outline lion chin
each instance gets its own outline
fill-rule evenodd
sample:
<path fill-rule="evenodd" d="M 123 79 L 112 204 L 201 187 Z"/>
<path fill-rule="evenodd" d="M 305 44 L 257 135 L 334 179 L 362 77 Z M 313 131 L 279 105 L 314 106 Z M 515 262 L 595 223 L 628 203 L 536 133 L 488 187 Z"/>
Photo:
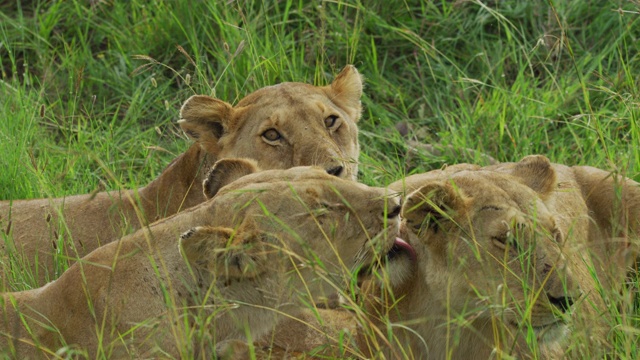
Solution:
<path fill-rule="evenodd" d="M 548 343 L 558 343 L 566 341 L 569 335 L 570 331 L 569 327 L 566 323 L 562 322 L 557 322 L 552 324 L 539 327 L 533 327 L 534 332 L 539 343 L 547 344 Z"/>
<path fill-rule="evenodd" d="M 548 346 L 552 346 L 555 344 L 560 344 L 566 341 L 570 334 L 570 328 L 565 319 L 561 317 L 544 324 L 519 324 L 515 322 L 510 322 L 509 325 L 515 329 L 523 329 L 532 330 L 538 344 Z"/>

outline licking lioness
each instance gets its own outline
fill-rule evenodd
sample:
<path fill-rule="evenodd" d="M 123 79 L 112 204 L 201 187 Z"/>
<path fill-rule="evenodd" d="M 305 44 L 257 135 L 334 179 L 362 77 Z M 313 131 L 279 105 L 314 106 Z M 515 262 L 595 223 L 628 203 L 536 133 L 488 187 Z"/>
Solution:
<path fill-rule="evenodd" d="M 221 100 L 201 95 L 191 97 L 184 103 L 180 112 L 180 126 L 195 142 L 188 150 L 173 161 L 158 178 L 146 186 L 137 190 L 103 192 L 96 194 L 72 196 L 62 198 L 0 202 L 0 251 L 5 265 L 0 267 L 0 278 L 10 265 L 21 267 L 20 271 L 30 269 L 37 283 L 42 285 L 46 280 L 57 277 L 62 270 L 54 267 L 66 260 L 70 263 L 102 245 L 110 242 L 148 223 L 173 214 L 204 201 L 201 184 L 207 170 L 217 159 L 240 157 L 256 159 L 261 169 L 282 169 L 294 166 L 315 165 L 325 168 L 331 174 L 348 179 L 356 179 L 359 152 L 357 122 L 361 114 L 362 78 L 353 66 L 346 66 L 330 85 L 321 87 L 291 82 L 263 88 L 248 95 L 233 106 Z"/>
<path fill-rule="evenodd" d="M 146 357 L 176 357 L 211 356 L 211 350 L 235 339 L 256 339 L 271 329 L 278 320 L 299 311 L 301 305 L 342 288 L 351 271 L 371 265 L 381 253 L 388 252 L 397 240 L 400 207 L 397 197 L 387 197 L 385 189 L 375 188 L 338 178 L 319 168 L 298 167 L 287 170 L 268 170 L 245 176 L 225 186 L 233 178 L 256 169 L 250 161 L 220 160 L 204 184 L 205 193 L 216 196 L 206 202 L 154 223 L 122 239 L 99 248 L 77 262 L 58 279 L 37 290 L 3 294 L 0 321 L 0 348 L 19 358 L 49 354 L 66 345 L 71 349 L 87 352 L 90 358 L 100 354 L 114 359 L 125 356 Z"/>
<path fill-rule="evenodd" d="M 393 329 L 393 337 L 375 337 L 369 328 L 360 334 L 361 346 L 377 356 L 380 351 L 389 358 L 444 359 L 533 358 L 602 358 L 610 323 L 606 319 L 609 310 L 601 293 L 614 295 L 622 286 L 626 270 L 638 241 L 640 226 L 640 187 L 638 183 L 591 167 L 553 165 L 544 156 L 530 156 L 520 162 L 482 168 L 465 165 L 408 177 L 391 185 L 393 189 L 407 194 L 401 214 L 401 233 L 408 242 L 385 266 L 383 281 L 369 281 L 365 287 L 369 315 L 381 321 L 379 334 L 388 335 L 387 329 Z"/>

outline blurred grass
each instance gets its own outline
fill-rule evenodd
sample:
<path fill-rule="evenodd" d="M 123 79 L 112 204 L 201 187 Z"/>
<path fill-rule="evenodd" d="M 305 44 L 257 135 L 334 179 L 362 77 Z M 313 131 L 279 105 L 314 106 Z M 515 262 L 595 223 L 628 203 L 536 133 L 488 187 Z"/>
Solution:
<path fill-rule="evenodd" d="M 472 149 L 501 161 L 516 161 L 528 154 L 543 153 L 556 163 L 586 164 L 610 170 L 618 169 L 640 182 L 640 1 L 416 1 L 389 2 L 333 1 L 143 1 L 113 2 L 94 0 L 52 1 L 24 1 L 0 2 L 0 64 L 0 199 L 6 200 L 86 193 L 99 189 L 142 186 L 158 175 L 169 161 L 188 146 L 175 124 L 181 103 L 191 94 L 210 94 L 233 103 L 255 89 L 283 81 L 299 81 L 325 85 L 345 64 L 354 63 L 366 78 L 364 115 L 361 121 L 361 181 L 371 185 L 384 185 L 408 173 L 427 171 L 450 163 L 482 161 L 481 157 L 421 154 L 406 160 L 407 139 L 445 147 Z M 404 138 L 394 129 L 399 124 L 406 130 Z"/>

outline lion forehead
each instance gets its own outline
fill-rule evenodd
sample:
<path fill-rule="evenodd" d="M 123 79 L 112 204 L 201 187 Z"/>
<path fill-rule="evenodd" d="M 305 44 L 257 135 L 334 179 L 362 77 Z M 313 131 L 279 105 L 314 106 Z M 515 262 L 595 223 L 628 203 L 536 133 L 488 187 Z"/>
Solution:
<path fill-rule="evenodd" d="M 301 106 L 316 105 L 316 109 L 318 104 L 330 100 L 326 93 L 319 88 L 308 84 L 291 82 L 285 82 L 275 85 L 269 86 L 259 89 L 243 98 L 237 105 L 236 108 L 270 108 L 274 107 L 279 108 L 297 108 Z"/>
<path fill-rule="evenodd" d="M 225 186 L 215 195 L 217 203 L 227 202 L 242 203 L 241 199 L 273 202 L 275 198 L 280 203 L 289 201 L 294 202 L 320 202 L 325 201 L 342 202 L 346 205 L 356 204 L 360 201 L 375 201 L 392 196 L 390 192 L 382 188 L 372 187 L 353 181 L 346 180 L 329 174 L 323 169 L 312 166 L 304 166 L 281 170 L 266 170 L 244 176 Z"/>
<path fill-rule="evenodd" d="M 473 203 L 480 207 L 491 204 L 507 206 L 512 206 L 526 213 L 539 210 L 543 212 L 548 212 L 546 206 L 537 193 L 528 186 L 520 182 L 514 177 L 508 174 L 494 172 L 492 171 L 463 171 L 452 175 L 449 179 L 452 183 L 468 196 L 474 199 Z"/>
<path fill-rule="evenodd" d="M 219 193 L 221 195 L 227 192 L 241 190 L 269 190 L 277 188 L 291 188 L 290 183 L 300 184 L 303 182 L 317 183 L 317 186 L 327 186 L 332 183 L 342 181 L 338 178 L 328 174 L 325 170 L 315 166 L 300 166 L 287 169 L 276 169 L 266 170 L 247 175 L 242 177 L 223 187 Z"/>

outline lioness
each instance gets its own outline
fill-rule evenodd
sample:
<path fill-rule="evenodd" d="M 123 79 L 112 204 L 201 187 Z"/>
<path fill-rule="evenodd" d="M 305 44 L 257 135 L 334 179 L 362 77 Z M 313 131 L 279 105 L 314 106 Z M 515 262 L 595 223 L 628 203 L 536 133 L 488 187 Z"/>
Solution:
<path fill-rule="evenodd" d="M 2 295 L 3 310 L 0 314 L 0 348 L 20 358 L 49 354 L 64 345 L 87 352 L 91 358 L 100 353 L 108 357 L 137 356 L 183 357 L 204 356 L 213 345 L 236 339 L 259 338 L 281 318 L 297 313 L 302 305 L 322 295 L 335 292 L 352 270 L 371 265 L 379 254 L 389 252 L 397 239 L 400 207 L 397 197 L 387 197 L 385 189 L 375 188 L 338 178 L 319 168 L 298 167 L 287 170 L 268 170 L 245 176 L 223 187 L 236 176 L 255 171 L 255 164 L 249 161 L 228 159 L 219 161 L 204 184 L 205 192 L 215 196 L 209 201 L 152 224 L 120 240 L 101 247 L 74 264 L 58 279 L 39 289 Z"/>
<path fill-rule="evenodd" d="M 188 150 L 173 161 L 153 182 L 138 190 L 114 191 L 52 199 L 0 202 L 0 227 L 2 235 L 11 234 L 10 238 L 0 242 L 0 248 L 5 262 L 4 271 L 8 270 L 10 256 L 18 256 L 12 262 L 20 267 L 21 271 L 28 267 L 39 284 L 58 276 L 62 270 L 54 266 L 64 261 L 71 261 L 84 256 L 101 245 L 108 243 L 150 222 L 176 213 L 204 201 L 201 184 L 207 169 L 218 159 L 238 157 L 254 158 L 262 169 L 282 169 L 294 166 L 315 165 L 323 167 L 331 174 L 348 179 L 356 179 L 359 152 L 357 122 L 361 114 L 362 79 L 355 67 L 347 65 L 330 85 L 322 87 L 290 82 L 263 88 L 245 97 L 234 107 L 224 101 L 201 95 L 192 96 L 184 104 L 180 112 L 180 126 L 195 142 Z"/>
<path fill-rule="evenodd" d="M 608 313 L 596 282 L 606 278 L 611 286 L 620 288 L 628 260 L 626 254 L 637 242 L 640 226 L 640 188 L 637 183 L 590 167 L 569 167 L 550 163 L 544 156 L 530 156 L 515 164 L 503 164 L 485 168 L 464 166 L 412 176 L 392 184 L 391 188 L 407 194 L 401 214 L 401 234 L 409 242 L 385 266 L 383 280 L 369 282 L 365 289 L 369 314 L 393 329 L 392 345 L 382 345 L 369 329 L 360 334 L 361 347 L 372 349 L 374 356 L 381 348 L 388 358 L 483 359 L 515 356 L 521 358 L 602 357 L 604 335 L 609 323 L 596 319 Z M 564 354 L 569 344 L 573 345 L 570 354 Z M 378 334 L 387 334 L 387 326 Z"/>

